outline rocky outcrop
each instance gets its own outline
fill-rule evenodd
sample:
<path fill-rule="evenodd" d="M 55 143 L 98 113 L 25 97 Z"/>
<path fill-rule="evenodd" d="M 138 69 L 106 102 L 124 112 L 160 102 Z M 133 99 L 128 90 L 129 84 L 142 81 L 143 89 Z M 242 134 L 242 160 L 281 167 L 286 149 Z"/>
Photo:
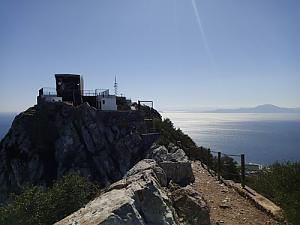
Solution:
<path fill-rule="evenodd" d="M 171 180 L 176 183 L 182 185 L 180 186 L 185 186 L 189 184 L 195 180 L 192 170 L 191 163 L 188 159 L 183 150 L 178 147 L 174 145 L 167 146 L 169 149 L 163 146 L 153 145 L 150 149 L 147 155 L 147 158 L 151 158 L 155 160 L 164 171 L 167 177 L 167 182 L 168 184 Z"/>
<path fill-rule="evenodd" d="M 111 185 L 107 190 L 107 191 L 89 203 L 83 208 L 58 222 L 54 225 L 73 225 L 77 224 L 100 225 L 126 224 L 131 225 L 143 225 L 158 224 L 173 225 L 178 224 L 171 200 L 167 197 L 167 191 L 162 188 L 158 178 L 161 177 L 161 180 L 165 180 L 166 178 L 159 167 L 153 160 L 143 160 L 137 164 L 134 168 L 129 171 L 125 178 Z"/>
<path fill-rule="evenodd" d="M 154 135 L 141 135 L 139 131 L 146 130 L 146 126 L 143 115 L 137 111 L 111 111 L 107 112 L 97 110 L 86 103 L 77 107 L 70 106 L 64 103 L 49 103 L 33 107 L 18 115 L 15 119 L 10 130 L 0 144 L 0 202 L 5 200 L 10 192 L 18 190 L 21 186 L 27 183 L 45 186 L 51 185 L 52 181 L 60 177 L 64 174 L 71 170 L 79 171 L 81 175 L 87 177 L 91 180 L 95 180 L 103 186 L 105 186 L 123 177 L 126 172 L 135 164 L 140 160 L 144 158 L 146 150 L 150 147 L 157 137 Z"/>
<path fill-rule="evenodd" d="M 182 186 L 185 186 L 193 182 L 194 182 L 195 179 L 193 173 L 191 165 L 191 162 L 175 162 L 163 161 L 165 162 L 160 162 L 159 165 L 165 172 L 167 177 L 167 182 L 170 182 L 171 180 L 176 183 Z"/>
<path fill-rule="evenodd" d="M 161 186 L 166 187 L 167 185 L 167 177 L 165 171 L 160 167 L 158 165 L 153 159 L 145 159 L 139 162 L 132 168 L 126 173 L 125 178 L 129 177 L 138 173 L 148 170 L 153 170 L 156 175 L 157 179 L 159 182 Z"/>
<path fill-rule="evenodd" d="M 190 186 L 186 186 L 188 187 L 180 188 L 176 188 L 172 192 L 171 196 L 173 204 L 173 206 L 175 209 L 180 219 L 180 221 L 184 222 L 184 224 L 195 225 L 210 225 L 210 221 L 209 210 L 207 204 L 201 195 L 197 192 Z"/>
<path fill-rule="evenodd" d="M 198 193 L 189 187 L 183 188 L 177 187 L 172 189 L 172 193 L 166 188 L 161 187 L 165 185 L 166 176 L 163 171 L 154 160 L 148 159 L 141 161 L 137 164 L 127 173 L 123 179 L 111 185 L 100 196 L 89 203 L 83 208 L 75 212 L 69 216 L 58 222 L 54 225 L 73 225 L 77 224 L 92 225 L 151 225 L 192 224 L 209 225 L 209 211 L 205 202 Z M 180 218 L 181 222 L 177 219 Z"/>
<path fill-rule="evenodd" d="M 158 162 L 166 161 L 179 162 L 187 162 L 188 160 L 188 158 L 183 150 L 179 148 L 175 147 L 170 151 L 164 146 L 153 145 L 147 156 L 149 158 L 155 159 Z"/>

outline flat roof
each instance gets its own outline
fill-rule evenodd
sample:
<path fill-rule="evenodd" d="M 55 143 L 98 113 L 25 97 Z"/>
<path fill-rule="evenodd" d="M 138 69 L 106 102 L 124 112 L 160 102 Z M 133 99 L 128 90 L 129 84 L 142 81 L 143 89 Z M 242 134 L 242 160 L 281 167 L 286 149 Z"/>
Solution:
<path fill-rule="evenodd" d="M 55 74 L 56 79 L 58 76 L 58 78 L 63 77 L 79 77 L 82 75 L 76 74 Z"/>

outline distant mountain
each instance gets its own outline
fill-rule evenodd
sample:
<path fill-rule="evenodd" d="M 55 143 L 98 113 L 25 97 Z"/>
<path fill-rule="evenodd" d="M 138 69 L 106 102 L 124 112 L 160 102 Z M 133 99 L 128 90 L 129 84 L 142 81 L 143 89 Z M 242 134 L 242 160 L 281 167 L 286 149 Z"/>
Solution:
<path fill-rule="evenodd" d="M 265 105 L 260 105 L 255 107 L 249 108 L 228 109 L 219 109 L 210 111 L 206 111 L 206 112 L 213 113 L 300 113 L 300 108 L 286 108 L 280 107 L 270 104 L 263 104 Z"/>

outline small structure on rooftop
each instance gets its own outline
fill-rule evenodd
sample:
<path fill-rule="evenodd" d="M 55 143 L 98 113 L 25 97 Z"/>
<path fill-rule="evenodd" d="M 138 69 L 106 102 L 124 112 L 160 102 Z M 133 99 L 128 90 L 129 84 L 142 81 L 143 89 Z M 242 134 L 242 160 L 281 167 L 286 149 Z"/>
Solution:
<path fill-rule="evenodd" d="M 74 106 L 75 105 L 79 105 L 82 104 L 82 100 L 83 86 L 83 80 L 81 76 L 76 74 L 55 74 L 56 84 L 56 88 L 57 96 L 63 98 L 61 99 L 65 102 L 72 102 Z"/>

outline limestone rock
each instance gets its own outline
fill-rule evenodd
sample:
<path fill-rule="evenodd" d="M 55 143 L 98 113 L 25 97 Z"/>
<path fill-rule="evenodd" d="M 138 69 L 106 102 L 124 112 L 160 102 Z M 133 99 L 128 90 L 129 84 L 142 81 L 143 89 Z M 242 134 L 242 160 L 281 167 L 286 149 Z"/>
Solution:
<path fill-rule="evenodd" d="M 147 158 L 151 158 L 156 160 L 158 162 L 167 161 L 180 162 L 184 162 L 188 161 L 188 158 L 183 150 L 176 146 L 171 149 L 173 149 L 170 153 L 169 151 L 166 147 L 162 146 L 153 145 L 150 150 L 147 156 Z"/>
<path fill-rule="evenodd" d="M 166 192 L 160 185 L 157 179 L 155 168 L 159 166 L 153 161 L 142 160 L 130 171 L 129 171 L 125 178 L 111 185 L 107 190 L 107 191 L 89 203 L 83 208 L 75 212 L 69 216 L 58 222 L 54 225 L 73 225 L 77 224 L 94 225 L 117 225 L 121 224 L 136 225 L 173 225 L 178 224 L 174 210 L 171 205 L 171 201 L 168 197 Z"/>
<path fill-rule="evenodd" d="M 173 205 L 179 217 L 182 218 L 185 223 L 191 225 L 210 225 L 210 222 L 209 209 L 206 203 L 199 193 L 194 190 L 191 186 L 188 186 L 183 188 L 178 188 L 172 192 L 171 196 L 172 194 Z"/>
<path fill-rule="evenodd" d="M 167 179 L 168 182 L 172 180 L 174 182 L 181 185 L 181 186 L 185 186 L 195 181 L 195 180 L 191 165 L 191 162 L 187 161 L 188 162 L 180 162 L 162 161 L 164 162 L 160 162 L 159 165 L 164 171 L 166 173 Z"/>
<path fill-rule="evenodd" d="M 139 162 L 132 168 L 126 173 L 125 178 L 141 172 L 143 171 L 150 170 L 150 169 L 153 170 L 161 186 L 163 186 L 163 187 L 167 185 L 167 179 L 166 175 L 164 171 L 161 167 L 159 167 L 155 160 L 151 159 L 145 159 Z"/>
<path fill-rule="evenodd" d="M 168 146 L 168 148 L 169 152 L 173 153 L 177 151 L 179 149 L 181 149 L 173 143 L 170 143 Z"/>
<path fill-rule="evenodd" d="M 35 106 L 16 116 L 11 128 L 0 144 L 0 202 L 3 202 L 7 197 L 9 192 L 16 191 L 26 183 L 45 186 L 51 185 L 52 181 L 60 177 L 69 171 L 78 171 L 84 176 L 97 181 L 103 186 L 122 178 L 132 166 L 145 157 L 145 153 L 155 141 L 156 136 L 143 136 L 137 131 L 144 130 L 146 125 L 143 116 L 137 111 L 103 111 L 97 110 L 86 103 L 76 107 L 63 103 L 50 103 L 36 106 Z"/>
<path fill-rule="evenodd" d="M 171 160 L 169 161 L 184 162 L 188 161 L 188 158 L 185 153 L 182 149 L 178 149 L 174 152 L 173 152 L 171 156 L 172 156 Z"/>
<path fill-rule="evenodd" d="M 191 165 L 191 163 L 183 150 L 171 143 L 168 148 L 173 149 L 171 153 L 166 147 L 154 144 L 150 149 L 147 154 L 147 158 L 154 159 L 164 171 L 167 176 L 167 184 L 172 180 L 174 182 L 183 186 L 187 185 L 195 180 L 194 177 Z"/>

